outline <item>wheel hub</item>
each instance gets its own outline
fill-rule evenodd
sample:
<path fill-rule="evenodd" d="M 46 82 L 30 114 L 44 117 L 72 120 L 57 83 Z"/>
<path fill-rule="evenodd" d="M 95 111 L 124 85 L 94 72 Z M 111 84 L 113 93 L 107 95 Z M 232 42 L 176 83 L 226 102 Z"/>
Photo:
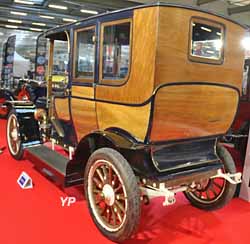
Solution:
<path fill-rule="evenodd" d="M 14 141 L 17 141 L 18 139 L 18 132 L 16 128 L 14 128 L 11 132 L 11 136 Z"/>
<path fill-rule="evenodd" d="M 105 184 L 102 190 L 103 196 L 104 194 L 105 203 L 110 206 L 112 206 L 114 204 L 115 200 L 115 194 L 114 190 L 111 185 L 107 184 Z"/>

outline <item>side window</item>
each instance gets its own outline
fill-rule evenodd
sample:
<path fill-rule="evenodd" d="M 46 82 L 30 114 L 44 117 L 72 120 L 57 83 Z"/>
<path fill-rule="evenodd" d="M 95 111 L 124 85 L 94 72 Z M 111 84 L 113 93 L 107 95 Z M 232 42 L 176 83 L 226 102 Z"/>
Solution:
<path fill-rule="evenodd" d="M 250 60 L 248 59 L 245 60 L 243 75 L 242 84 L 242 98 L 247 98 L 249 90 L 249 77 L 250 73 L 249 75 L 250 69 L 249 70 L 250 66 Z"/>
<path fill-rule="evenodd" d="M 223 60 L 224 40 L 224 30 L 223 25 L 216 23 L 210 22 L 210 21 L 197 18 L 193 18 L 191 22 L 191 33 L 190 56 L 189 54 L 191 60 L 201 62 L 210 63 L 221 64 Z"/>
<path fill-rule="evenodd" d="M 76 42 L 75 46 L 74 71 L 74 79 L 81 81 L 93 81 L 94 79 L 95 54 L 95 29 L 96 28 L 93 27 L 84 29 L 80 30 L 75 31 L 75 38 Z"/>
<path fill-rule="evenodd" d="M 131 41 L 131 24 L 130 20 L 125 20 L 114 23 L 107 23 L 103 24 L 102 28 L 101 45 L 101 57 L 100 76 L 102 84 L 111 84 L 118 85 L 124 83 L 129 73 L 130 60 L 131 46 L 130 39 Z"/>
<path fill-rule="evenodd" d="M 68 43 L 67 41 L 55 40 L 54 43 L 54 48 L 53 61 L 54 61 L 53 65 L 53 69 L 52 74 L 55 75 L 59 75 L 66 76 L 68 72 L 68 62 L 69 58 L 68 49 Z"/>

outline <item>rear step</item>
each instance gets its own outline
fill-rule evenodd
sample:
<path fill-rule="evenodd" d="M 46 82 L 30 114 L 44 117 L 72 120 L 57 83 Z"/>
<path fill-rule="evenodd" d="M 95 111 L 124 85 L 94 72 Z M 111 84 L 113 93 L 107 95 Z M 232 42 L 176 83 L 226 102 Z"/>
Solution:
<path fill-rule="evenodd" d="M 66 175 L 67 165 L 69 161 L 70 160 L 59 153 L 43 145 L 37 145 L 32 147 L 26 148 L 26 152 L 27 158 L 35 164 L 36 168 L 58 184 L 62 186 L 66 186 L 67 187 L 80 184 L 83 180 L 82 177 L 79 172 L 71 172 L 70 174 Z"/>

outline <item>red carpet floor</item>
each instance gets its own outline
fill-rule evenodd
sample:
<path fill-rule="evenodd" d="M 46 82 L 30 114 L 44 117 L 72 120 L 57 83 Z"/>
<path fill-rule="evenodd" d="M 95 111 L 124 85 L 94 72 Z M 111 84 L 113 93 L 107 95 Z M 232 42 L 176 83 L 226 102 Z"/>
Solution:
<path fill-rule="evenodd" d="M 77 188 L 71 188 L 64 191 L 60 189 L 34 169 L 33 165 L 29 161 L 25 160 L 18 162 L 11 158 L 6 148 L 0 156 L 0 244 L 58 244 L 103 243 L 112 243 L 101 235 L 93 223 L 88 212 L 86 202 L 83 196 L 81 187 Z M 162 207 L 162 199 L 156 199 L 147 206 L 143 206 L 141 224 L 138 234 L 125 243 L 130 244 L 151 243 L 157 244 L 161 243 L 202 244 L 212 243 L 227 244 L 250 244 L 250 204 L 240 199 L 233 199 L 231 203 L 223 209 L 212 212 L 208 212 L 202 211 L 191 206 L 181 193 L 179 194 L 175 205 L 168 207 Z M 16 182 L 18 177 L 22 171 L 27 172 L 32 178 L 34 182 L 34 188 L 29 190 L 22 190 Z M 62 207 L 60 197 L 65 197 L 68 196 L 76 196 L 77 202 L 69 207 Z M 0 147 L 6 146 L 5 135 L 5 121 L 0 119 Z"/>

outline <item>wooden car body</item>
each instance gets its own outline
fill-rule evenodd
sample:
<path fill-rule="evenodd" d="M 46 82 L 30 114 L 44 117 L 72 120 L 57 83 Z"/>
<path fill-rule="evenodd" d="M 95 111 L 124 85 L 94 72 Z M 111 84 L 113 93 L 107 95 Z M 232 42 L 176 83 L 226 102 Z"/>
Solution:
<path fill-rule="evenodd" d="M 167 4 L 152 4 L 99 15 L 74 23 L 50 30 L 44 34 L 50 41 L 46 109 L 38 99 L 37 103 L 14 103 L 7 124 L 7 135 L 9 151 L 17 159 L 21 159 L 24 151 L 43 173 L 65 187 L 84 184 L 90 211 L 95 222 L 103 234 L 115 242 L 119 242 L 128 238 L 134 233 L 140 218 L 140 197 L 165 196 L 164 206 L 174 204 L 176 192 L 184 192 L 192 204 L 203 209 L 216 209 L 225 205 L 233 196 L 241 175 L 236 173 L 233 161 L 228 152 L 216 140 L 227 133 L 236 115 L 240 95 L 244 56 L 244 51 L 240 44 L 245 32 L 245 28 L 229 19 L 194 8 Z M 67 41 L 68 46 L 68 69 L 65 75 L 66 84 L 63 90 L 53 89 L 53 70 L 55 47 L 55 40 Z M 69 151 L 69 159 L 54 151 L 56 143 Z M 52 141 L 52 149 L 42 144 Z M 221 185 L 214 182 L 219 178 Z"/>
<path fill-rule="evenodd" d="M 245 28 L 230 20 L 191 8 L 160 4 L 134 8 L 94 17 L 72 24 L 50 30 L 45 34 L 50 40 L 50 54 L 48 75 L 52 76 L 54 39 L 68 41 L 69 61 L 68 83 L 63 94 L 58 95 L 52 91 L 52 78 L 48 82 L 48 101 L 49 117 L 56 120 L 55 125 L 60 132 L 48 135 L 64 147 L 72 147 L 76 149 L 75 160 L 81 157 L 87 159 L 91 152 L 89 138 L 95 137 L 95 147 L 99 148 L 99 137 L 110 137 L 111 144 L 121 151 L 125 148 L 130 151 L 136 145 L 143 149 L 151 162 L 149 167 L 136 162 L 136 157 L 129 155 L 131 162 L 135 162 L 137 173 L 149 175 L 160 175 L 166 171 L 172 173 L 179 169 L 187 169 L 187 161 L 197 165 L 221 167 L 214 150 L 217 137 L 225 134 L 231 126 L 237 110 L 241 85 L 244 52 L 240 44 L 245 32 Z M 126 75 L 119 79 L 108 79 L 103 76 L 104 56 L 104 32 L 106 27 L 127 24 L 128 37 L 126 42 L 129 42 L 129 60 Z M 192 41 L 195 25 L 204 25 L 220 32 L 218 37 L 221 43 L 220 54 L 217 59 L 198 56 L 192 54 Z M 83 32 L 92 32 L 92 39 L 90 43 L 94 48 L 94 63 L 92 75 L 87 77 L 77 76 L 77 60 L 78 36 Z M 170 149 L 177 154 L 184 154 L 187 160 L 178 155 L 170 154 L 168 163 L 165 153 Z M 120 141 L 119 137 L 126 139 Z"/>

